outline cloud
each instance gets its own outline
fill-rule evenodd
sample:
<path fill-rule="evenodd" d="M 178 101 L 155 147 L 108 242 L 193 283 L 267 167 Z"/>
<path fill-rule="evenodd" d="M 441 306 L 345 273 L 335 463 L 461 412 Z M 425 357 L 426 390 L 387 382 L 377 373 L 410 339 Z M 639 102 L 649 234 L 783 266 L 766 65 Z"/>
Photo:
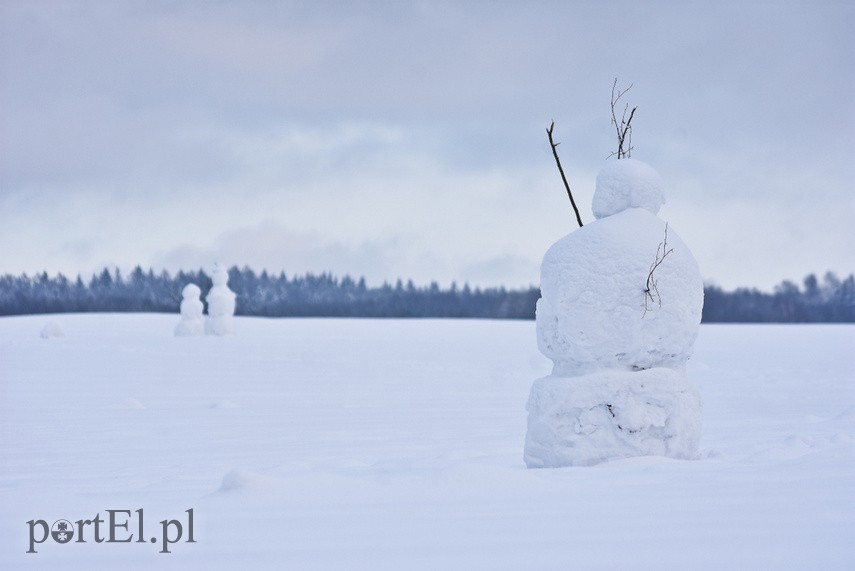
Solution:
<path fill-rule="evenodd" d="M 525 287 L 538 285 L 540 281 L 540 262 L 533 259 L 520 256 L 505 255 L 469 264 L 461 270 L 460 275 L 463 281 L 473 284 L 504 285 L 510 287 Z"/>
<path fill-rule="evenodd" d="M 490 259 L 470 261 L 461 260 L 459 266 L 438 258 L 428 249 L 418 250 L 417 242 L 406 237 L 391 237 L 383 240 L 358 243 L 332 240 L 317 233 L 294 231 L 274 221 L 267 221 L 259 225 L 234 229 L 220 235 L 207 246 L 182 245 L 154 255 L 152 265 L 174 271 L 209 267 L 215 262 L 241 267 L 248 266 L 257 271 L 265 269 L 273 273 L 284 271 L 289 275 L 329 272 L 339 276 L 365 277 L 371 284 L 411 279 L 420 284 L 438 281 L 447 285 L 454 281 L 482 286 L 527 287 L 539 283 L 539 262 L 522 256 L 501 255 Z"/>
<path fill-rule="evenodd" d="M 553 118 L 564 164 L 587 222 L 595 175 L 614 146 L 608 120 L 608 91 L 615 76 L 635 84 L 629 99 L 640 108 L 634 119 L 634 156 L 655 165 L 669 184 L 665 215 L 696 253 L 705 276 L 727 285 L 769 285 L 780 279 L 829 268 L 845 274 L 855 268 L 855 254 L 841 246 L 855 240 L 842 212 L 851 212 L 855 82 L 850 25 L 855 9 L 847 3 L 778 2 L 772 11 L 763 3 L 555 3 L 382 3 L 369 10 L 340 3 L 194 3 L 6 2 L 0 6 L 0 238 L 4 251 L 0 271 L 93 271 L 100 264 L 200 264 L 210 256 L 225 255 L 275 271 L 278 264 L 393 280 L 524 280 L 549 245 L 575 227 L 546 143 L 545 128 Z"/>
<path fill-rule="evenodd" d="M 359 245 L 341 243 L 316 233 L 293 231 L 274 221 L 267 221 L 258 225 L 232 229 L 220 235 L 207 247 L 183 245 L 155 255 L 153 265 L 174 270 L 194 268 L 207 268 L 215 262 L 241 267 L 248 266 L 258 271 L 266 269 L 274 273 L 282 271 L 292 274 L 332 272 L 337 275 L 349 274 L 358 276 L 385 277 L 390 270 L 386 247 L 382 244 L 366 243 Z"/>

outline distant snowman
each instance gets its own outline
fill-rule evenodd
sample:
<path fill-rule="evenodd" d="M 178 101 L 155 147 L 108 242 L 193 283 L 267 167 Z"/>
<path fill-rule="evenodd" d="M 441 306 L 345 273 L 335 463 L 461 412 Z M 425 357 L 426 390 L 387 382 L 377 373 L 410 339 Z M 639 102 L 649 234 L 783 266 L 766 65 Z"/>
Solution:
<path fill-rule="evenodd" d="M 62 325 L 58 320 L 52 320 L 45 324 L 39 335 L 45 339 L 57 338 L 64 337 L 64 329 Z"/>
<path fill-rule="evenodd" d="M 530 391 L 524 461 L 529 468 L 594 464 L 611 459 L 648 455 L 687 458 L 696 457 L 701 425 L 701 405 L 698 391 L 684 371 L 699 330 L 703 300 L 703 283 L 696 260 L 681 239 L 656 215 L 664 201 L 663 184 L 656 170 L 639 160 L 624 158 L 610 163 L 598 174 L 592 207 L 597 220 L 569 234 L 548 249 L 541 267 L 541 299 L 536 303 L 536 327 L 539 350 L 554 362 L 552 375 L 535 381 Z"/>
<path fill-rule="evenodd" d="M 209 335 L 235 335 L 234 318 L 236 294 L 228 288 L 228 272 L 221 264 L 215 264 L 212 274 L 213 286 L 206 296 L 208 308 L 208 314 L 205 324 L 205 333 Z"/>
<path fill-rule="evenodd" d="M 185 286 L 182 291 L 182 301 L 180 305 L 180 312 L 181 320 L 175 328 L 175 336 L 195 336 L 204 334 L 203 309 L 203 304 L 200 299 L 201 291 L 197 285 L 191 283 Z"/>

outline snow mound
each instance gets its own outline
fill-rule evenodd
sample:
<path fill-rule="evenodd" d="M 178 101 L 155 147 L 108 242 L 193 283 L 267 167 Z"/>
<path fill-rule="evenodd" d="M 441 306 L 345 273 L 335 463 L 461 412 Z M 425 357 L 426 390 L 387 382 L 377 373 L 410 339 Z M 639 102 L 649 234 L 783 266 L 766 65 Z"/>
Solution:
<path fill-rule="evenodd" d="M 134 398 L 128 398 L 123 401 L 117 405 L 117 408 L 123 409 L 127 409 L 140 410 L 144 409 L 145 407 L 138 399 Z"/>
<path fill-rule="evenodd" d="M 222 400 L 211 403 L 208 408 L 215 409 L 228 409 L 239 408 L 236 404 L 231 401 L 227 400 Z"/>
<path fill-rule="evenodd" d="M 638 370 L 664 366 L 681 367 L 689 359 L 699 328 L 703 303 L 703 282 L 696 260 L 678 235 L 667 227 L 667 250 L 665 250 L 666 223 L 644 209 L 632 208 L 582 227 L 556 242 L 546 253 L 541 268 L 541 299 L 537 301 L 536 314 L 538 345 L 542 353 L 554 361 L 553 374 L 559 376 L 581 375 L 604 368 Z M 645 292 L 651 267 L 664 251 L 670 251 L 653 273 L 656 287 L 652 300 Z"/>
<path fill-rule="evenodd" d="M 578 377 L 547 377 L 539 379 L 533 384 L 527 406 L 529 415 L 524 460 L 528 468 L 593 465 L 606 460 L 652 455 L 681 459 L 696 458 L 701 426 L 701 404 L 698 390 L 679 372 L 665 367 L 636 372 L 606 370 Z"/>
<path fill-rule="evenodd" d="M 592 205 L 593 214 L 598 220 L 618 213 L 630 208 L 643 208 L 656 216 L 665 200 L 662 179 L 656 170 L 642 161 L 627 158 L 609 162 L 598 174 Z"/>
<path fill-rule="evenodd" d="M 46 324 L 40 332 L 40 336 L 45 339 L 55 338 L 59 338 L 64 337 L 65 333 L 61 323 L 55 320 L 52 320 Z"/>

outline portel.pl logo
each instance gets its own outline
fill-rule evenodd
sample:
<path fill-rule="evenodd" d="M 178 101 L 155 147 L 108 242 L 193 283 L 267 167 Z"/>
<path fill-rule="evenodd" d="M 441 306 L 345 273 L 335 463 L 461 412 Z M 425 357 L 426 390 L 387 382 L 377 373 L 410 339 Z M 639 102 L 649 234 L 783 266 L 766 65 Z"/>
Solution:
<path fill-rule="evenodd" d="M 105 521 L 98 512 L 92 519 L 80 519 L 74 522 L 64 519 L 59 519 L 50 524 L 44 519 L 34 519 L 27 522 L 29 533 L 29 548 L 25 553 L 37 553 L 36 546 L 51 539 L 58 544 L 94 542 L 99 543 L 152 543 L 160 546 L 159 553 L 171 553 L 169 547 L 181 541 L 186 536 L 185 543 L 195 543 L 193 526 L 194 522 L 193 509 L 184 510 L 187 515 L 186 524 L 177 519 L 165 519 L 160 522 L 159 534 L 146 538 L 144 513 L 143 509 L 133 510 L 106 510 L 107 516 Z"/>

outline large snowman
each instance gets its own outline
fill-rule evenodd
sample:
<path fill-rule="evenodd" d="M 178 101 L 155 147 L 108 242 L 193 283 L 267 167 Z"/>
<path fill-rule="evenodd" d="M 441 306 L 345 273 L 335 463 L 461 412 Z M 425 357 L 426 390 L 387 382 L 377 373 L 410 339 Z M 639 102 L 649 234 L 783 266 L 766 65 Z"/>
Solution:
<path fill-rule="evenodd" d="M 560 239 L 546 252 L 541 269 L 541 299 L 537 302 L 536 323 L 539 350 L 554 362 L 552 375 L 536 380 L 530 390 L 524 460 L 529 468 L 596 464 L 604 460 L 647 455 L 687 458 L 696 457 L 701 425 L 701 407 L 699 393 L 684 371 L 698 333 L 703 303 L 703 283 L 696 260 L 677 234 L 657 214 L 664 201 L 662 180 L 653 168 L 638 160 L 625 158 L 611 162 L 598 174 L 592 208 L 597 220 Z"/>
<path fill-rule="evenodd" d="M 206 297 L 208 308 L 208 316 L 205 322 L 205 333 L 209 335 L 231 335 L 235 334 L 234 317 L 236 305 L 236 294 L 228 286 L 228 272 L 225 267 L 216 262 L 213 269 L 212 276 L 213 285 Z"/>

